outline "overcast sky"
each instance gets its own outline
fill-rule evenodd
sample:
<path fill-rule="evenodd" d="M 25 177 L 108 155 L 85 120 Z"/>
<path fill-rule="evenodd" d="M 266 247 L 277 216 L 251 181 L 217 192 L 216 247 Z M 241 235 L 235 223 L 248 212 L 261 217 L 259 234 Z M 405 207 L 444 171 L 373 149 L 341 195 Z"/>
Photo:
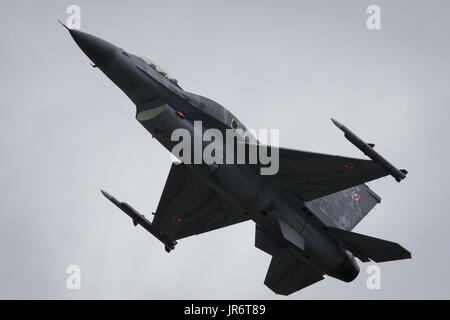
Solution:
<path fill-rule="evenodd" d="M 449 158 L 450 82 L 450 1 L 208 1 L 0 1 L 0 31 L 2 46 L 0 53 L 0 200 L 0 298 L 107 298 L 168 299 L 193 298 L 232 299 L 450 298 Z M 81 9 L 81 28 L 132 52 L 148 54 L 168 68 L 177 78 L 184 89 L 212 98 L 230 110 L 249 128 L 280 128 L 280 146 L 303 150 L 359 157 L 364 157 L 329 120 L 333 116 L 365 139 L 376 144 L 376 149 L 400 168 L 409 169 L 408 178 L 399 184 L 389 177 L 369 183 L 384 200 L 355 228 L 358 232 L 398 242 L 412 252 L 413 259 L 381 264 L 381 290 L 368 290 L 366 268 L 372 263 L 360 264 L 361 273 L 353 283 L 345 283 L 330 277 L 287 298 L 276 295 L 263 284 L 271 257 L 254 247 L 254 222 L 248 222 L 180 241 L 175 251 L 167 254 L 160 243 L 141 228 L 133 228 L 131 220 L 100 195 L 99 188 L 103 188 L 147 215 L 156 209 L 171 164 L 169 154 L 135 119 L 135 105 L 97 69 L 91 67 L 88 60 L 56 20 L 67 21 L 66 7 L 76 3 Z M 375 3 L 381 7 L 381 30 L 369 31 L 366 26 L 366 7 Z M 81 290 L 68 290 L 66 269 L 70 264 L 81 267 Z"/>

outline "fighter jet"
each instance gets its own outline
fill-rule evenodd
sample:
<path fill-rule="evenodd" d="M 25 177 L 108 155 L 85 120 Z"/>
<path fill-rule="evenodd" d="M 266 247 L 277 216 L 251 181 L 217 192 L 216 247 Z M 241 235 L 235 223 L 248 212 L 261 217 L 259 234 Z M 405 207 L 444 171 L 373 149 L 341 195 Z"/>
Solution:
<path fill-rule="evenodd" d="M 373 144 L 367 144 L 343 124 L 333 119 L 334 124 L 344 132 L 346 138 L 371 159 L 367 160 L 288 149 L 249 142 L 248 135 L 236 137 L 242 145 L 255 145 L 259 148 L 269 148 L 278 155 L 279 165 L 277 174 L 261 175 L 261 163 L 246 163 L 242 164 L 191 162 L 173 163 L 152 222 L 125 202 L 119 201 L 104 190 L 102 194 L 130 217 L 134 225 L 140 225 L 162 242 L 167 252 L 173 250 L 178 240 L 250 220 L 255 221 L 255 246 L 273 257 L 264 282 L 275 294 L 288 295 L 324 279 L 324 274 L 346 282 L 354 280 L 360 272 L 355 257 L 364 262 L 370 261 L 381 262 L 412 258 L 410 252 L 396 243 L 356 233 L 351 231 L 382 199 L 364 183 L 390 174 L 399 182 L 406 177 L 407 171 L 398 169 L 375 151 Z M 75 42 L 91 61 L 93 66 L 99 69 L 127 95 L 136 106 L 136 119 L 146 130 L 168 150 L 172 151 L 177 142 L 172 140 L 172 132 L 181 128 L 194 135 L 196 121 L 201 121 L 203 131 L 213 128 L 225 134 L 227 129 L 247 133 L 247 129 L 232 113 L 211 99 L 183 90 L 178 82 L 167 70 L 145 55 L 133 54 L 97 37 L 81 31 L 67 28 Z M 224 145 L 222 152 L 231 154 L 228 145 Z"/>

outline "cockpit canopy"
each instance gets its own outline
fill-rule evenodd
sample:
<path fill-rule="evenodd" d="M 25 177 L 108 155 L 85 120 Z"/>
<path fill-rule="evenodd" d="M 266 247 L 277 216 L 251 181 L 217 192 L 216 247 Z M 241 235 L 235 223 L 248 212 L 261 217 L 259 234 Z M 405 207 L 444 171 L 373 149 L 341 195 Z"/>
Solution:
<path fill-rule="evenodd" d="M 146 55 L 136 54 L 133 55 L 140 59 L 145 63 L 162 75 L 171 81 L 175 83 L 178 83 L 177 79 L 165 68 L 159 64 L 154 61 L 153 59 Z"/>

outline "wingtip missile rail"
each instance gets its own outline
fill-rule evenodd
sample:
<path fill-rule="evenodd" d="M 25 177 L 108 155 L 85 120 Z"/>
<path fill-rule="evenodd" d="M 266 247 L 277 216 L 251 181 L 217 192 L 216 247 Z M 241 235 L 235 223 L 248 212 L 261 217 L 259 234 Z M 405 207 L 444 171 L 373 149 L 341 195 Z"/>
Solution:
<path fill-rule="evenodd" d="M 346 138 L 348 140 L 360 150 L 367 156 L 371 159 L 376 162 L 384 168 L 389 172 L 391 176 L 395 178 L 397 183 L 406 178 L 407 170 L 403 169 L 398 169 L 383 157 L 379 153 L 374 150 L 374 144 L 370 144 L 366 143 L 344 125 L 331 117 L 332 122 L 341 130 L 343 131 Z"/>
<path fill-rule="evenodd" d="M 131 206 L 125 202 L 121 202 L 107 192 L 101 189 L 101 193 L 109 200 L 131 218 L 134 226 L 140 225 L 159 240 L 165 245 L 165 250 L 168 252 L 175 249 L 176 241 L 172 240 L 164 234 L 160 232 L 155 229 L 150 221 L 143 215 L 138 212 Z"/>

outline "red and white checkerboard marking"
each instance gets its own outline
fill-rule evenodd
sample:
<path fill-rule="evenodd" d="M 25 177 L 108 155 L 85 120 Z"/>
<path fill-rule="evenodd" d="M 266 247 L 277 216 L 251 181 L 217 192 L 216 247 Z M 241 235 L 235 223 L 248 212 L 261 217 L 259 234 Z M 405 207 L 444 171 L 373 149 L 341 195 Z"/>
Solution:
<path fill-rule="evenodd" d="M 343 165 L 345 166 L 344 167 L 347 171 L 351 171 L 354 167 L 352 163 L 347 163 Z"/>
<path fill-rule="evenodd" d="M 358 193 L 354 192 L 353 195 L 353 197 L 354 201 L 358 202 L 360 199 L 360 195 Z"/>

